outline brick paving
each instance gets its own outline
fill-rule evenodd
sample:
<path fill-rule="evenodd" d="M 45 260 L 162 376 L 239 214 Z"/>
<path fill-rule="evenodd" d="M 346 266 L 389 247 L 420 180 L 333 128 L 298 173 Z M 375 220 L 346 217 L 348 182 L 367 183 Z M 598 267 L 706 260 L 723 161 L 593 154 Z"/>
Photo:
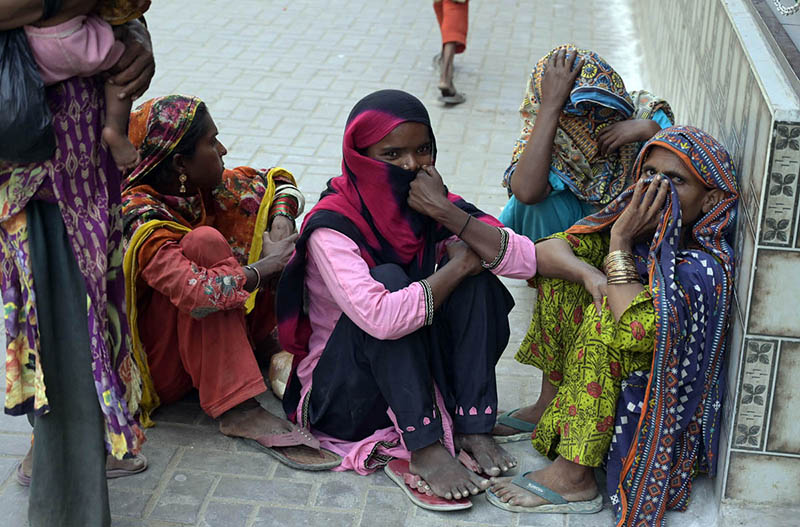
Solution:
<path fill-rule="evenodd" d="M 207 102 L 229 152 L 226 165 L 283 166 L 294 173 L 310 204 L 314 203 L 326 180 L 339 172 L 342 130 L 350 109 L 361 96 L 380 88 L 402 88 L 422 98 L 431 114 L 440 154 L 436 164 L 450 187 L 491 214 L 498 214 L 507 197 L 499 184 L 519 129 L 517 110 L 531 64 L 555 45 L 569 41 L 597 50 L 615 65 L 631 89 L 641 87 L 640 60 L 635 54 L 636 40 L 628 15 L 632 0 L 496 0 L 472 4 L 467 54 L 456 57 L 456 86 L 467 95 L 467 103 L 450 109 L 439 105 L 431 58 L 439 50 L 439 37 L 430 0 L 326 1 L 316 0 L 239 0 L 235 2 L 174 0 L 155 2 L 148 17 L 157 59 L 157 74 L 146 97 L 174 93 L 195 94 Z M 471 510 L 446 515 L 417 509 L 381 471 L 367 478 L 350 473 L 309 473 L 291 470 L 241 441 L 224 437 L 191 398 L 158 411 L 144 450 L 150 461 L 150 469 L 139 475 L 109 482 L 114 526 L 172 527 L 190 525 L 210 527 L 253 527 L 305 525 L 352 526 L 589 526 L 614 524 L 609 508 L 592 516 L 511 514 L 498 510 L 478 495 Z M 518 368 L 512 357 L 529 323 L 533 297 L 524 284 L 507 282 L 518 303 L 511 315 L 512 335 L 508 350 L 497 366 L 501 408 L 515 408 L 536 399 L 540 377 L 534 368 Z M 28 448 L 30 428 L 25 418 L 0 417 L 0 515 L 5 526 L 26 526 L 27 492 L 14 481 L 13 469 Z M 699 481 L 695 505 L 679 519 L 687 525 L 713 525 L 711 484 Z M 510 445 L 526 471 L 548 463 L 525 442 Z M 261 403 L 279 413 L 277 399 L 266 393 Z"/>

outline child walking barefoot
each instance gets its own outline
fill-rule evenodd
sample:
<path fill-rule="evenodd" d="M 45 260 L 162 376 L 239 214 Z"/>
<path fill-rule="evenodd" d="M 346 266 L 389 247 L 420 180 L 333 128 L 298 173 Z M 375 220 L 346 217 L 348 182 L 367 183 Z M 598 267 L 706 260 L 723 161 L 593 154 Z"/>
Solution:
<path fill-rule="evenodd" d="M 110 24 L 117 26 L 141 16 L 150 4 L 150 0 L 100 0 L 91 13 L 75 17 L 56 16 L 24 28 L 44 84 L 51 85 L 75 76 L 88 77 L 110 70 L 117 64 L 125 49 L 123 43 L 116 39 L 115 30 Z M 122 92 L 122 88 L 107 82 L 105 86 L 105 121 L 101 139 L 108 145 L 116 165 L 124 174 L 139 164 L 139 154 L 127 137 L 128 121 L 133 99 Z"/>

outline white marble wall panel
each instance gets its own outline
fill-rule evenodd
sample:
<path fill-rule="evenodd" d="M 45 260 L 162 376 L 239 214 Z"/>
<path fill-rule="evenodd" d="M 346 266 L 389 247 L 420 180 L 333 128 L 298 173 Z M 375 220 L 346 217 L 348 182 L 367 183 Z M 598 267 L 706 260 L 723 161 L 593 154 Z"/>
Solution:
<path fill-rule="evenodd" d="M 796 425 L 800 409 L 800 395 L 791 382 L 800 376 L 800 316 L 796 315 L 800 289 L 800 227 L 798 217 L 798 192 L 800 188 L 800 123 L 784 119 L 798 108 L 787 108 L 786 100 L 770 100 L 780 76 L 764 81 L 764 41 L 754 42 L 751 23 L 743 31 L 741 2 L 728 0 L 676 0 L 668 2 L 641 0 L 634 14 L 638 31 L 653 38 L 642 40 L 646 85 L 671 102 L 678 122 L 703 128 L 725 144 L 734 159 L 740 188 L 739 216 L 735 234 L 737 268 L 727 363 L 728 391 L 725 402 L 720 458 L 722 462 L 716 486 L 718 497 L 778 503 L 797 503 L 797 478 L 793 490 L 759 498 L 772 473 L 786 459 L 791 460 L 791 471 L 800 471 L 800 425 Z M 783 120 L 775 121 L 777 107 Z"/>

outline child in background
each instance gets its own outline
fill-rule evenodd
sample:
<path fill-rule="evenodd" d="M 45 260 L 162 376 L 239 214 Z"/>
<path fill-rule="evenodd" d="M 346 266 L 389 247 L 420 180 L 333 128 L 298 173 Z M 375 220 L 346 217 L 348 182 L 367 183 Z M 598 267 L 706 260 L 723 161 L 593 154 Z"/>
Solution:
<path fill-rule="evenodd" d="M 24 28 L 39 70 L 45 85 L 51 85 L 75 76 L 90 77 L 109 70 L 115 66 L 123 54 L 125 47 L 116 37 L 112 25 L 117 26 L 138 18 L 150 7 L 150 0 L 99 0 L 92 12 L 85 15 L 68 18 L 57 16 Z M 118 168 L 124 173 L 132 169 L 140 162 L 138 153 L 127 137 L 128 121 L 133 99 L 129 97 L 120 98 L 122 88 L 108 82 L 105 85 L 105 122 L 101 138 L 108 146 Z"/>

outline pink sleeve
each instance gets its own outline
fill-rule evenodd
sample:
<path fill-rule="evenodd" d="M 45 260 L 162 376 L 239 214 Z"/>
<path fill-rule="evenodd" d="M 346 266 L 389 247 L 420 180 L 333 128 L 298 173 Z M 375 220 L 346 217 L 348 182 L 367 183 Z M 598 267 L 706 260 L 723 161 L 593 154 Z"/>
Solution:
<path fill-rule="evenodd" d="M 320 273 L 327 289 L 333 299 L 343 312 L 359 327 L 367 333 L 380 340 L 391 340 L 403 337 L 421 328 L 425 324 L 426 314 L 424 290 L 420 283 L 414 282 L 403 289 L 390 293 L 383 284 L 372 278 L 366 261 L 361 257 L 358 247 L 351 239 L 340 233 L 329 229 L 321 228 L 312 233 L 308 241 L 308 258 L 313 261 Z"/>
<path fill-rule="evenodd" d="M 536 261 L 535 246 L 533 242 L 525 236 L 516 233 L 508 228 L 503 228 L 509 235 L 508 243 L 505 255 L 499 265 L 491 271 L 496 275 L 510 278 L 527 280 L 535 276 L 536 272 Z"/>

